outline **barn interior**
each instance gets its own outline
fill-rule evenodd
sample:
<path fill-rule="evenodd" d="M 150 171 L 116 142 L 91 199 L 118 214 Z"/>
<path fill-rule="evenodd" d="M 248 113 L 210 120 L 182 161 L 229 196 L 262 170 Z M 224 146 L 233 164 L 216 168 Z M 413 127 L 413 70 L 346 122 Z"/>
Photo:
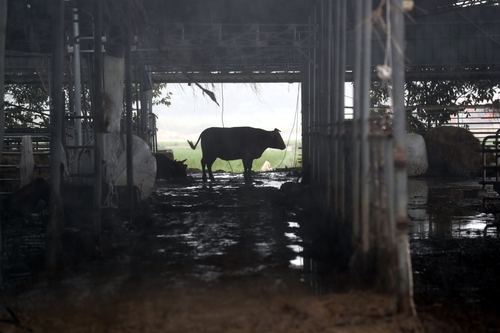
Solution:
<path fill-rule="evenodd" d="M 471 240 L 477 230 L 458 229 L 462 238 L 432 240 L 435 230 L 420 230 L 423 209 L 426 223 L 453 205 L 453 215 L 465 214 L 469 223 L 481 218 L 496 232 L 498 161 L 479 172 L 483 178 L 442 181 L 443 176 L 423 185 L 429 195 L 407 195 L 422 183 L 409 179 L 405 143 L 408 113 L 403 85 L 408 81 L 498 82 L 500 6 L 493 0 L 386 0 L 376 1 L 290 0 L 81 1 L 0 0 L 6 20 L 4 57 L 0 57 L 1 95 L 6 85 L 29 102 L 45 95 L 45 109 L 29 110 L 5 97 L 0 120 L 2 171 L 13 168 L 16 176 L 2 174 L 2 267 L 4 303 L 0 324 L 17 331 L 87 330 L 320 332 L 390 331 L 395 332 L 482 331 L 499 326 L 494 298 L 498 293 L 498 239 L 482 232 Z M 287 169 L 257 176 L 251 185 L 232 175 L 221 175 L 217 182 L 203 184 L 198 173 L 181 182 L 158 181 L 155 176 L 160 172 L 152 91 L 155 84 L 189 83 L 216 103 L 221 103 L 211 83 L 236 83 L 300 82 L 301 90 L 302 179 Z M 39 177 L 19 188 L 23 168 L 7 159 L 22 155 L 23 147 L 33 145 Z M 370 92 L 374 82 L 389 86 L 391 101 L 382 114 L 373 115 Z M 496 155 L 499 126 L 479 123 L 476 133 Z M 346 81 L 354 84 L 354 108 L 346 113 L 344 98 Z M 453 272 L 441 281 L 426 271 L 434 270 L 438 276 L 447 261 Z M 13 199 L 23 202 L 21 212 L 8 209 Z M 471 126 L 474 110 L 469 119 L 462 119 L 462 126 Z M 444 106 L 427 104 L 427 110 L 441 110 Z M 462 190 L 472 196 L 461 202 Z M 468 159 L 465 147 L 458 159 Z M 466 109 L 463 104 L 447 108 Z M 414 299 L 414 281 L 419 296 Z M 496 109 L 494 102 L 484 107 Z M 487 211 L 483 197 L 489 198 Z"/>

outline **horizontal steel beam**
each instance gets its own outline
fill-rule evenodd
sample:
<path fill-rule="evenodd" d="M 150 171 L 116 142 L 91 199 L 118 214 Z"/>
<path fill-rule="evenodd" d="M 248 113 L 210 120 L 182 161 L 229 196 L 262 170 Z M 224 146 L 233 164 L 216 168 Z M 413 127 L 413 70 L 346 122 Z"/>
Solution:
<path fill-rule="evenodd" d="M 300 70 L 294 71 L 278 71 L 256 72 L 251 73 L 239 71 L 229 71 L 223 74 L 219 72 L 187 72 L 187 75 L 180 71 L 175 71 L 156 73 L 152 73 L 153 82 L 158 83 L 189 83 L 197 82 L 201 83 L 238 82 L 300 82 Z M 445 69 L 438 70 L 418 69 L 411 69 L 407 70 L 405 76 L 407 81 L 430 80 L 474 80 L 497 79 L 500 75 L 500 67 L 495 69 L 473 70 L 467 70 Z M 5 74 L 5 84 L 39 84 L 41 83 L 48 84 L 48 79 L 47 75 L 41 75 L 33 74 L 27 75 Z M 346 71 L 345 76 L 346 82 L 352 82 L 353 78 L 353 71 Z M 372 71 L 372 80 L 379 80 L 375 71 Z"/>
<path fill-rule="evenodd" d="M 177 73 L 159 74 L 153 74 L 152 77 L 153 82 L 158 83 L 191 83 L 195 82 L 200 83 L 251 83 L 255 82 L 258 83 L 286 82 L 291 83 L 296 82 L 300 82 L 301 79 L 300 72 L 290 72 L 268 73 L 245 73 L 237 72 L 221 74 L 219 73 L 188 73 L 188 75 L 178 72 Z"/>

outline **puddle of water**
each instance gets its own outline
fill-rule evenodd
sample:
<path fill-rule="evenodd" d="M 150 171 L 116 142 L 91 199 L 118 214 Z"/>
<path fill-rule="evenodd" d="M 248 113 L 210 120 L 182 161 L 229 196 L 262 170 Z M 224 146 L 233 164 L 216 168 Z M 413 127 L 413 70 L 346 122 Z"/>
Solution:
<path fill-rule="evenodd" d="M 272 246 L 273 244 L 269 242 L 259 242 L 255 244 L 256 248 L 256 252 L 260 254 L 263 257 L 265 257 L 272 254 Z"/>
<path fill-rule="evenodd" d="M 173 211 L 168 210 L 169 218 L 168 222 L 178 234 L 168 233 L 173 229 L 167 228 L 165 234 L 156 236 L 158 240 L 165 239 L 169 245 L 160 246 L 162 253 L 169 251 L 169 255 L 176 255 L 180 258 L 190 258 L 200 261 L 194 263 L 196 272 L 193 276 L 204 281 L 210 281 L 218 278 L 220 273 L 232 275 L 248 275 L 265 269 L 276 262 L 274 257 L 281 258 L 285 255 L 290 269 L 300 271 L 301 280 L 313 287 L 313 293 L 322 294 L 332 290 L 332 284 L 328 269 L 322 264 L 310 258 L 305 257 L 303 241 L 299 235 L 300 225 L 294 220 L 295 214 L 289 213 L 291 221 L 287 221 L 281 230 L 268 226 L 269 212 L 268 208 L 260 209 L 264 202 L 255 200 L 256 188 L 280 188 L 284 183 L 296 180 L 282 172 L 254 174 L 254 184 L 246 184 L 241 174 L 219 173 L 215 174 L 216 181 L 203 184 L 200 176 L 196 176 L 190 187 L 179 185 L 165 185 L 171 188 L 155 191 L 161 197 L 171 206 L 176 206 Z M 224 271 L 216 271 L 209 266 L 215 262 L 223 267 Z M 210 200 L 200 205 L 200 201 L 204 195 Z M 186 246 L 174 254 L 176 247 Z M 197 197 L 190 201 L 190 196 L 196 193 Z M 202 263 L 211 263 L 204 267 Z"/>
<path fill-rule="evenodd" d="M 437 237 L 449 237 L 458 238 L 481 237 L 486 224 L 494 222 L 494 216 L 491 214 L 486 214 L 482 212 L 482 198 L 465 198 L 464 191 L 481 188 L 476 180 L 460 181 L 449 180 L 445 181 L 438 180 L 412 179 L 408 179 L 408 213 L 411 219 L 410 236 L 413 239 L 421 239 Z"/>
<path fill-rule="evenodd" d="M 292 260 L 290 260 L 291 269 L 292 268 L 298 269 L 302 270 L 304 266 L 304 258 L 301 256 L 297 256 Z"/>
<path fill-rule="evenodd" d="M 288 244 L 287 247 L 291 249 L 294 253 L 301 254 L 303 251 L 303 247 L 297 244 L 302 244 L 302 239 L 293 232 L 285 232 L 284 234 L 287 238 L 292 244 Z M 297 255 L 294 259 L 290 260 L 290 267 L 296 269 L 302 270 L 304 267 L 304 260 L 303 256 Z M 293 231 L 297 231 L 300 226 L 297 222 L 287 222 L 288 226 L 296 230 Z"/>

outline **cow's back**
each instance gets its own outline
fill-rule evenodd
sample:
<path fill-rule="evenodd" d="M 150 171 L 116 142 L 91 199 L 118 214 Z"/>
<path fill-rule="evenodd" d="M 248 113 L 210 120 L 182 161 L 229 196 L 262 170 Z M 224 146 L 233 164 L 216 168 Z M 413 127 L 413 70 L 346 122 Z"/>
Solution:
<path fill-rule="evenodd" d="M 212 127 L 203 131 L 201 135 L 201 144 L 204 157 L 211 158 L 220 158 L 226 160 L 240 159 L 246 150 L 253 146 L 258 145 L 265 137 L 267 131 L 250 127 L 242 127 L 224 128 Z"/>

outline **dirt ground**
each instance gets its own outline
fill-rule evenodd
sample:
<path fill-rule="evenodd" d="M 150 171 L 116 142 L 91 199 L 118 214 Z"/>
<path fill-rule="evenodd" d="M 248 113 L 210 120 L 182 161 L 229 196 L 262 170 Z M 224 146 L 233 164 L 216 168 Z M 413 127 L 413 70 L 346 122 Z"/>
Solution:
<path fill-rule="evenodd" d="M 240 175 L 216 175 L 218 181 L 212 185 L 202 185 L 199 174 L 192 175 L 192 181 L 175 184 L 158 182 L 150 199 L 138 207 L 131 218 L 124 209 L 104 211 L 102 245 L 96 250 L 89 235 L 89 204 L 84 191 L 78 191 L 65 206 L 67 224 L 63 231 L 64 269 L 46 270 L 43 266 L 44 250 L 43 231 L 46 215 L 8 210 L 2 217 L 3 248 L 2 269 L 4 280 L 0 313 L 0 332 L 431 332 L 499 332 L 499 240 L 492 233 L 483 238 L 481 230 L 493 216 L 481 213 L 480 198 L 463 198 L 462 191 L 479 187 L 473 182 L 444 183 L 426 182 L 423 191 L 419 185 L 409 204 L 412 221 L 411 246 L 418 318 L 397 315 L 394 297 L 352 287 L 348 276 L 334 268 L 335 258 L 313 256 L 312 244 L 300 230 L 313 221 L 302 220 L 278 189 L 283 183 L 295 180 L 284 173 L 270 173 L 257 176 L 255 185 L 245 185 Z"/>

